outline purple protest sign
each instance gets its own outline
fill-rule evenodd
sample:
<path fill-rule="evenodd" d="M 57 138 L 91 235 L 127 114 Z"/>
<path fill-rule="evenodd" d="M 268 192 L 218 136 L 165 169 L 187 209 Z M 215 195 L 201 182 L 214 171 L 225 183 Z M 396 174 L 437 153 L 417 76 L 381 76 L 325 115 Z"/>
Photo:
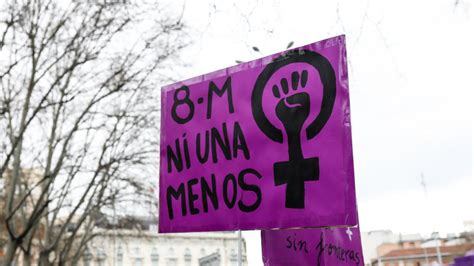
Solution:
<path fill-rule="evenodd" d="M 364 265 L 359 227 L 355 227 L 351 228 L 347 227 L 339 227 L 337 228 L 305 229 L 279 230 L 264 230 L 261 232 L 262 238 L 262 254 L 264 264 L 269 266 L 304 265 L 326 266 L 339 265 Z"/>
<path fill-rule="evenodd" d="M 356 225 L 357 221 L 351 136 L 346 53 L 344 35 L 326 40 L 166 86 L 162 89 L 161 112 L 160 212 L 159 217 L 159 232 L 175 232 L 259 229 L 317 226 Z"/>

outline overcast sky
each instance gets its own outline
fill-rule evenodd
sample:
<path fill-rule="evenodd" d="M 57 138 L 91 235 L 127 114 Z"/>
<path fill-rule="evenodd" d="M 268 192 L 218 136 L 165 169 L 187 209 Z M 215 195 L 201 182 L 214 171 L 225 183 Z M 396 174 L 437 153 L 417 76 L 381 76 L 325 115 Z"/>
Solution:
<path fill-rule="evenodd" d="M 472 118 L 474 42 L 473 3 L 465 0 L 326 1 L 186 1 L 183 19 L 189 26 L 194 44 L 183 53 L 182 61 L 189 65 L 176 73 L 175 79 L 188 78 L 235 64 L 235 60 L 247 61 L 284 50 L 290 41 L 294 41 L 296 47 L 340 34 L 346 34 L 348 48 L 349 74 L 356 184 L 360 222 L 362 231 L 385 229 L 403 233 L 458 232 L 463 231 L 463 221 L 474 219 L 474 180 L 472 176 L 473 124 Z M 258 232 L 246 232 L 250 265 L 260 262 Z M 422 173 L 426 184 L 426 194 L 421 183 Z M 262 53 L 253 51 L 252 46 L 257 46 Z"/>

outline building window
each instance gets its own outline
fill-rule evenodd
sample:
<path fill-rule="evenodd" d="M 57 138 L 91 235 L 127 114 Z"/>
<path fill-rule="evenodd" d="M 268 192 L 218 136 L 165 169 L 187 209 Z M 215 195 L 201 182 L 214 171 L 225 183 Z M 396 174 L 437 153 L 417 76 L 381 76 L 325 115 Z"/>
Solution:
<path fill-rule="evenodd" d="M 123 251 L 122 246 L 119 246 L 117 250 L 116 260 L 117 262 L 117 266 L 122 266 L 123 264 Z"/>
<path fill-rule="evenodd" d="M 231 249 L 230 254 L 230 261 L 232 266 L 237 266 L 238 264 L 238 255 L 236 251 L 234 250 L 236 249 Z"/>
<path fill-rule="evenodd" d="M 96 253 L 97 262 L 97 266 L 103 266 L 105 265 L 106 255 L 105 249 L 102 245 L 101 247 L 97 248 Z"/>
<path fill-rule="evenodd" d="M 237 259 L 238 255 L 236 251 L 235 250 L 235 249 L 231 249 L 230 254 L 231 254 L 230 258 L 231 256 L 231 260 L 237 260 L 238 258 Z"/>
<path fill-rule="evenodd" d="M 143 259 L 139 257 L 135 257 L 137 258 L 134 258 L 134 266 L 141 266 L 143 265 L 142 260 Z"/>
<path fill-rule="evenodd" d="M 159 261 L 159 256 L 158 249 L 155 247 L 153 247 L 151 251 L 151 262 L 152 266 L 157 266 Z"/>
<path fill-rule="evenodd" d="M 87 246 L 84 252 L 83 258 L 83 262 L 84 266 L 90 266 L 91 264 L 92 257 L 92 253 L 90 251 L 88 247 Z"/>
<path fill-rule="evenodd" d="M 191 265 L 192 256 L 191 254 L 191 250 L 188 248 L 185 249 L 184 257 L 185 263 L 187 266 L 190 265 Z"/>
<path fill-rule="evenodd" d="M 170 247 L 168 251 L 168 255 L 169 257 L 167 260 L 167 264 L 165 265 L 170 266 L 176 266 L 178 265 L 177 261 L 178 262 L 176 257 L 175 254 L 174 248 Z"/>
<path fill-rule="evenodd" d="M 143 260 L 141 256 L 140 255 L 140 249 L 139 247 L 135 247 L 134 249 L 134 253 L 133 256 L 134 254 L 133 265 L 136 266 L 142 266 L 143 264 Z"/>

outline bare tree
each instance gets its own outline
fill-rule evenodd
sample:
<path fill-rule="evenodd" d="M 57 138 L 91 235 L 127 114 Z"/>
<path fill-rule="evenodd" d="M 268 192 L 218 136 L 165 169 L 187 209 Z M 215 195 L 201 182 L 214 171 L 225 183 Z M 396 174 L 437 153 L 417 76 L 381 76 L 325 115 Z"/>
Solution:
<path fill-rule="evenodd" d="M 4 187 L 2 195 L 4 202 L 0 232 L 6 239 L 6 251 L 3 264 L 8 266 L 22 254 L 24 264 L 29 265 L 33 257 L 38 256 L 40 265 L 76 263 L 87 244 L 93 238 L 98 216 L 109 213 L 119 205 L 130 206 L 127 201 L 139 194 L 147 195 L 146 180 L 157 176 L 153 171 L 158 163 L 158 131 L 159 91 L 157 83 L 165 78 L 157 74 L 163 69 L 170 68 L 177 53 L 186 45 L 183 24 L 179 16 L 173 16 L 156 4 L 148 5 L 144 3 L 112 4 L 89 3 L 47 0 L 12 0 L 0 6 L 0 172 Z"/>

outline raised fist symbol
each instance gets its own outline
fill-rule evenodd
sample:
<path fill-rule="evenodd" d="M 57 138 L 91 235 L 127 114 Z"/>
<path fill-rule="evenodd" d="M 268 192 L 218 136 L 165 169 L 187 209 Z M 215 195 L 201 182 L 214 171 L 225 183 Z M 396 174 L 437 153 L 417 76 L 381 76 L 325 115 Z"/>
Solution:
<path fill-rule="evenodd" d="M 305 69 L 301 74 L 301 80 L 298 72 L 293 72 L 291 76 L 291 85 L 292 91 L 290 91 L 288 82 L 286 78 L 282 78 L 280 84 L 280 88 L 275 84 L 272 89 L 275 97 L 280 99 L 276 107 L 276 114 L 279 120 L 283 123 L 286 133 L 287 133 L 290 159 L 302 159 L 300 135 L 301 135 L 302 128 L 304 123 L 308 117 L 310 109 L 310 94 L 297 90 L 305 88 L 307 81 L 308 74 Z"/>
<path fill-rule="evenodd" d="M 302 127 L 309 114 L 310 108 L 310 97 L 308 93 L 302 92 L 292 93 L 297 91 L 300 84 L 300 74 L 296 71 L 291 74 L 291 85 L 292 91 L 290 91 L 288 82 L 286 78 L 281 79 L 280 88 L 275 84 L 272 89 L 274 96 L 280 99 L 276 107 L 276 114 L 279 119 L 284 125 L 288 138 L 298 138 L 301 133 Z M 305 87 L 307 82 L 307 71 L 303 70 L 301 76 L 301 89 Z"/>

